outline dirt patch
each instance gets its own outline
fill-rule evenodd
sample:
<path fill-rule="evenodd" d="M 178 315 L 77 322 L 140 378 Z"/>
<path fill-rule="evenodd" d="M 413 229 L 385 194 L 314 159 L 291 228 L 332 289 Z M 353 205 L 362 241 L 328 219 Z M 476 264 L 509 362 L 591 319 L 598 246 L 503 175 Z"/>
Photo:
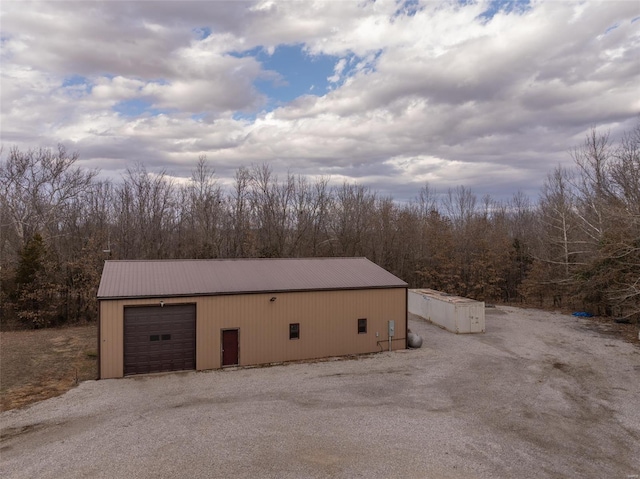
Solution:
<path fill-rule="evenodd" d="M 62 394 L 82 381 L 97 378 L 97 325 L 90 325 L 71 328 L 5 332 L 0 332 L 0 404 L 3 411 L 21 407 L 35 402 Z"/>
<path fill-rule="evenodd" d="M 640 324 L 630 320 L 629 322 L 617 320 L 611 317 L 601 316 L 594 316 L 590 317 L 585 317 L 586 323 L 585 327 L 594 331 L 608 335 L 621 338 L 629 343 L 640 344 L 639 331 L 640 333 Z M 518 308 L 535 308 L 544 311 L 564 314 L 570 316 L 575 310 L 568 309 L 561 309 L 549 307 L 543 307 L 532 304 L 512 303 L 505 303 L 501 306 L 506 306 Z M 486 314 L 501 314 L 499 309 L 494 306 L 487 306 L 486 310 Z"/>
<path fill-rule="evenodd" d="M 632 323 L 618 323 L 613 320 L 614 319 L 596 316 L 591 318 L 587 318 L 588 322 L 587 321 L 588 328 L 603 334 L 616 337 L 620 337 L 626 341 L 637 344 L 640 343 L 640 340 L 638 335 L 640 326 Z"/>

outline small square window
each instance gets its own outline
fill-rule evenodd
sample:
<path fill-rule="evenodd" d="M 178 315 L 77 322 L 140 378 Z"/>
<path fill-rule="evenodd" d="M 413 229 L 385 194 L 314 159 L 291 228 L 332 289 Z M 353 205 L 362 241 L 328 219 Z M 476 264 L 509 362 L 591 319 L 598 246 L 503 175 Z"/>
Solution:
<path fill-rule="evenodd" d="M 289 326 L 289 338 L 292 339 L 299 339 L 299 335 L 300 331 L 299 323 L 291 323 Z"/>
<path fill-rule="evenodd" d="M 358 320 L 358 334 L 363 334 L 367 332 L 367 319 L 365 318 L 361 318 L 359 319 Z"/>
<path fill-rule="evenodd" d="M 160 339 L 160 335 L 151 335 L 150 337 L 150 341 L 159 341 Z"/>
<path fill-rule="evenodd" d="M 171 334 L 163 334 L 161 337 L 161 338 L 163 341 L 166 340 L 170 340 L 171 338 Z"/>

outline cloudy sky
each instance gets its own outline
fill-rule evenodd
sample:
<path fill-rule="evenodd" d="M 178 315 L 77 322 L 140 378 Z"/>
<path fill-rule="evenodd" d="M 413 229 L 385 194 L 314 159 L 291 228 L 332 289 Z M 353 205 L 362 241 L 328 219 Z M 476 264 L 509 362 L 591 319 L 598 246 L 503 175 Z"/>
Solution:
<path fill-rule="evenodd" d="M 118 178 L 127 166 L 140 161 L 151 171 L 165 169 L 175 177 L 188 177 L 200 154 L 206 154 L 223 182 L 240 166 L 268 163 L 276 173 L 330 176 L 333 182 L 354 181 L 401 200 L 412 198 L 426 182 L 440 192 L 462 184 L 480 196 L 508 197 L 519 189 L 535 197 L 544 178 L 558 163 L 570 164 L 569 149 L 583 141 L 586 132 L 595 125 L 615 137 L 636 124 L 640 110 L 640 2 L 636 0 L 603 1 L 343 0 L 319 1 L 55 1 L 33 2 L 3 0 L 0 7 L 1 55 L 1 141 L 3 148 L 55 147 L 58 142 L 80 153 L 83 166 L 99 168 L 105 177 Z"/>

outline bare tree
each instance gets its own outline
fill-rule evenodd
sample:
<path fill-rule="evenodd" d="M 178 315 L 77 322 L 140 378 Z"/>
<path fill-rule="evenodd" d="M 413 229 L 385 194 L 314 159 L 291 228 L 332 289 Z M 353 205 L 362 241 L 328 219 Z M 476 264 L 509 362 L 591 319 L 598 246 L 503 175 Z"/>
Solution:
<path fill-rule="evenodd" d="M 294 257 L 317 256 L 321 250 L 321 243 L 328 238 L 327 230 L 328 212 L 330 201 L 330 195 L 328 185 L 328 178 L 319 177 L 312 183 L 305 177 L 298 175 L 295 179 L 294 192 L 294 200 L 291 205 L 293 229 L 290 233 L 289 255 Z"/>
<path fill-rule="evenodd" d="M 629 132 L 625 133 L 613 154 L 615 160 L 609 169 L 611 177 L 612 188 L 615 192 L 616 196 L 622 203 L 629 214 L 635 217 L 640 216 L 640 118 L 635 127 Z"/>
<path fill-rule="evenodd" d="M 429 183 L 427 183 L 419 190 L 417 198 L 413 202 L 418 209 L 418 213 L 421 219 L 427 218 L 433 211 L 438 211 L 438 205 L 437 194 L 436 190 L 429 185 Z"/>
<path fill-rule="evenodd" d="M 68 154 L 63 145 L 58 145 L 57 150 L 43 149 L 31 149 L 25 152 L 15 147 L 10 150 L 8 157 L 0 162 L 0 297 L 2 301 L 0 312 L 4 318 L 7 306 L 11 305 L 10 317 L 19 319 L 25 325 L 42 327 L 57 323 L 59 315 L 64 315 L 68 297 L 67 262 L 78 252 L 70 247 L 83 239 L 68 226 L 86 215 L 77 213 L 82 201 L 89 192 L 97 172 L 85 170 L 75 165 L 79 157 L 77 153 Z M 29 264 L 33 266 L 32 274 L 24 274 L 25 268 Z"/>
<path fill-rule="evenodd" d="M 613 158 L 613 147 L 611 143 L 609 134 L 599 134 L 594 127 L 589 133 L 582 146 L 574 148 L 571 155 L 577 168 L 577 174 L 573 177 L 576 193 L 576 206 L 575 211 L 580 220 L 579 224 L 584 233 L 585 238 L 595 250 L 603 235 L 608 227 L 606 210 L 608 206 L 616 198 L 613 193 L 610 174 L 611 162 Z"/>
<path fill-rule="evenodd" d="M 334 189 L 334 200 L 331 215 L 331 226 L 332 236 L 335 240 L 335 244 L 339 249 L 334 251 L 337 256 L 366 256 L 369 239 L 373 226 L 373 218 L 375 206 L 376 195 L 365 186 L 344 182 L 342 186 Z"/>
<path fill-rule="evenodd" d="M 181 209 L 181 219 L 184 229 L 185 240 L 183 244 L 184 256 L 195 258 L 212 258 L 221 256 L 223 239 L 222 226 L 225 213 L 225 208 L 222 190 L 215 176 L 215 170 L 208 164 L 206 155 L 201 155 L 195 168 L 192 173 L 189 183 L 184 189 L 184 201 L 180 201 Z"/>
<path fill-rule="evenodd" d="M 511 241 L 511 266 L 505 277 L 505 301 L 523 300 L 521 285 L 529 273 L 533 260 L 533 253 L 532 246 L 535 242 L 538 235 L 537 226 L 536 210 L 530 199 L 522 191 L 518 191 L 511 199 L 506 206 L 508 220 L 506 225 L 509 229 L 508 235 Z"/>
<path fill-rule="evenodd" d="M 443 200 L 444 210 L 453 223 L 456 228 L 461 229 L 467 224 L 476 213 L 477 199 L 475 195 L 470 190 L 464 186 L 459 186 L 454 189 L 449 188 L 446 195 Z"/>
<path fill-rule="evenodd" d="M 43 326 L 95 318 L 95 291 L 105 257 L 145 259 L 174 257 L 331 256 L 366 256 L 418 288 L 425 286 L 480 299 L 512 301 L 524 297 L 544 303 L 551 297 L 556 305 L 589 308 L 601 313 L 640 319 L 640 123 L 617 143 L 593 129 L 582 144 L 570 152 L 576 165 L 572 171 L 557 167 L 546 179 L 537 205 L 520 192 L 505 204 L 486 195 L 480 201 L 465 185 L 449 190 L 440 198 L 428 184 L 419 190 L 416 200 L 403 205 L 362 185 L 346 183 L 330 189 L 328 178 L 310 178 L 289 173 L 279 180 L 268 165 L 237 169 L 233 186 L 227 190 L 217 181 L 214 169 L 202 154 L 187 184 L 177 186 L 165 171 L 153 174 L 140 164 L 128 169 L 120 182 L 96 181 L 96 173 L 76 166 L 77 154 L 69 155 L 61 145 L 57 151 L 12 149 L 0 165 L 0 312 L 4 325 L 7 317 L 24 325 Z"/>
<path fill-rule="evenodd" d="M 252 210 L 254 214 L 256 230 L 260 247 L 259 256 L 264 257 L 282 257 L 289 256 L 288 246 L 290 232 L 294 229 L 293 204 L 295 200 L 295 178 L 288 173 L 284 181 L 279 182 L 277 176 L 272 173 L 271 168 L 267 165 L 252 167 L 250 187 Z"/>
<path fill-rule="evenodd" d="M 226 227 L 229 244 L 227 248 L 229 257 L 242 257 L 253 256 L 255 249 L 255 242 L 252 237 L 250 194 L 250 188 L 251 174 L 247 168 L 242 167 L 236 170 L 234 186 L 228 200 L 228 222 Z"/>
<path fill-rule="evenodd" d="M 0 195 L 4 212 L 3 217 L 9 220 L 3 227 L 11 226 L 21 245 L 36 233 L 58 234 L 58 224 L 57 220 L 66 204 L 75 199 L 89 188 L 93 179 L 97 175 L 97 171 L 86 171 L 74 165 L 79 157 L 78 153 L 68 154 L 63 145 L 58 145 L 57 152 L 47 149 L 29 150 L 24 152 L 15 147 L 10 150 L 8 158 L 0 163 Z"/>
<path fill-rule="evenodd" d="M 117 206 L 117 220 L 119 249 L 123 258 L 134 258 L 155 259 L 173 257 L 174 253 L 170 251 L 165 247 L 175 226 L 176 221 L 175 198 L 174 182 L 168 178 L 164 170 L 157 174 L 149 173 L 141 163 L 131 168 L 128 168 L 121 184 L 117 190 L 116 196 Z"/>
<path fill-rule="evenodd" d="M 611 313 L 628 318 L 635 318 L 640 325 L 640 120 L 633 129 L 625 134 L 614 152 L 607 172 L 609 176 L 607 180 L 608 187 L 607 200 L 604 206 L 604 213 L 607 219 L 606 230 L 597 244 L 597 251 L 594 262 L 587 271 L 588 286 L 591 291 L 603 291 L 604 298 L 595 299 L 606 299 L 605 307 L 613 309 Z"/>

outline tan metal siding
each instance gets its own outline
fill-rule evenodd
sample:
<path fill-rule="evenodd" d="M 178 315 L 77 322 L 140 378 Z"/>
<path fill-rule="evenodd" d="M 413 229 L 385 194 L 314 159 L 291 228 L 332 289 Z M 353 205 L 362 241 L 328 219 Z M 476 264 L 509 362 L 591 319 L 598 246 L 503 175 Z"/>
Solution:
<path fill-rule="evenodd" d="M 239 365 L 248 365 L 374 352 L 388 349 L 387 321 L 395 319 L 396 333 L 392 349 L 404 349 L 406 334 L 406 288 L 328 291 L 177 298 L 163 298 L 164 303 L 197 303 L 196 369 L 201 370 L 221 367 L 220 333 L 221 329 L 240 328 Z M 101 378 L 122 377 L 123 309 L 125 305 L 158 304 L 160 299 L 101 301 L 101 341 Z M 300 340 L 289 340 L 289 323 L 300 323 Z M 367 334 L 357 334 L 357 318 L 367 318 Z"/>

